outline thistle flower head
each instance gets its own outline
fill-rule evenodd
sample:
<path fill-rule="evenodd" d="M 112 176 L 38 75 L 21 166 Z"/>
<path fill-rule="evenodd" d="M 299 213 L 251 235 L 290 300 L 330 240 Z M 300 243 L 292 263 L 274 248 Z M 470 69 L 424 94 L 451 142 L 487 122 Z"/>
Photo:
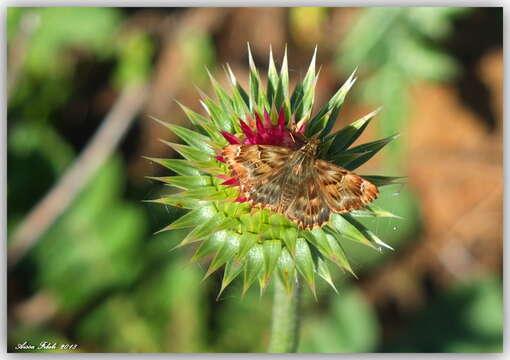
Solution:
<path fill-rule="evenodd" d="M 317 276 L 335 288 L 329 268 L 332 264 L 354 274 L 342 246 L 342 241 L 355 241 L 378 250 L 388 246 L 355 218 L 365 216 L 394 216 L 372 204 L 361 209 L 343 213 L 332 213 L 321 227 L 308 228 L 301 226 L 281 212 L 273 211 L 269 208 L 254 207 L 241 190 L 239 177 L 228 165 L 222 151 L 229 145 L 271 145 L 289 149 L 300 149 L 312 138 L 316 139 L 317 157 L 347 170 L 352 171 L 367 161 L 396 136 L 351 147 L 378 111 L 372 112 L 337 132 L 331 133 L 344 99 L 355 81 L 354 72 L 327 103 L 317 113 L 312 114 L 315 87 L 318 75 L 315 70 L 315 52 L 304 78 L 290 94 L 286 52 L 279 72 L 270 51 L 267 87 L 263 89 L 258 71 L 249 52 L 249 91 L 244 90 L 227 64 L 226 70 L 232 86 L 227 93 L 209 73 L 216 100 L 202 94 L 201 102 L 207 114 L 201 115 L 182 105 L 180 105 L 196 130 L 161 122 L 187 144 L 165 143 L 181 155 L 183 159 L 148 158 L 175 172 L 174 176 L 154 178 L 176 188 L 180 191 L 151 201 L 187 209 L 187 213 L 160 231 L 189 228 L 189 233 L 176 247 L 199 242 L 192 261 L 212 256 L 206 277 L 223 266 L 224 272 L 220 293 L 237 277 L 243 278 L 243 294 L 256 280 L 263 292 L 273 275 L 280 277 L 289 293 L 295 285 L 298 276 L 302 277 L 314 293 Z M 398 178 L 379 176 L 362 176 L 377 186 L 390 185 Z"/>

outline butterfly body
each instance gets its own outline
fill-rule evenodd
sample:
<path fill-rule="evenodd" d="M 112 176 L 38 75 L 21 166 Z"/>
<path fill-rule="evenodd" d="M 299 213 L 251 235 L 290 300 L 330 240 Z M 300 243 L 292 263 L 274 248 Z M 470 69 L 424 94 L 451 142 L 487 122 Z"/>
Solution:
<path fill-rule="evenodd" d="M 241 196 L 245 197 L 252 205 L 268 209 L 284 215 L 303 229 L 310 229 L 322 226 L 329 221 L 331 213 L 343 213 L 362 208 L 377 197 L 378 193 L 377 187 L 367 180 L 341 167 L 317 158 L 320 141 L 315 138 L 309 138 L 304 145 L 296 149 L 269 145 L 248 145 L 236 144 L 227 146 L 222 149 L 222 155 L 232 172 L 239 180 Z"/>

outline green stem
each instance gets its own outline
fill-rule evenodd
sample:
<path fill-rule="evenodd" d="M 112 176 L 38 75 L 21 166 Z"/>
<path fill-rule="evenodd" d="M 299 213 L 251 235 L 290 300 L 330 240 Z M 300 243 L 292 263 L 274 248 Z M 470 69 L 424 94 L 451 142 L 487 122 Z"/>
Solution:
<path fill-rule="evenodd" d="M 271 335 L 268 352 L 273 353 L 291 353 L 296 352 L 298 343 L 299 329 L 299 310 L 301 291 L 299 282 L 295 285 L 291 293 L 287 292 L 281 280 L 275 275 L 275 280 L 272 321 Z"/>

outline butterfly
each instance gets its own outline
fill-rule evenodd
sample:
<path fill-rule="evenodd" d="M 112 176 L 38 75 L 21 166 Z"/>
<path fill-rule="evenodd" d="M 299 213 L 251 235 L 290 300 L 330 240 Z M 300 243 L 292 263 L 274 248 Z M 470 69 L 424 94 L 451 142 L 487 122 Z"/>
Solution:
<path fill-rule="evenodd" d="M 317 157 L 320 140 L 313 137 L 306 140 L 303 146 L 296 149 L 269 145 L 249 145 L 235 144 L 224 147 L 221 152 L 230 170 L 239 180 L 240 195 L 246 198 L 252 206 L 271 209 L 271 211 L 282 214 L 295 223 L 302 229 L 312 229 L 316 227 L 321 227 L 328 222 L 331 213 L 345 213 L 362 208 L 372 201 L 377 198 L 379 191 L 373 183 L 354 173 Z"/>

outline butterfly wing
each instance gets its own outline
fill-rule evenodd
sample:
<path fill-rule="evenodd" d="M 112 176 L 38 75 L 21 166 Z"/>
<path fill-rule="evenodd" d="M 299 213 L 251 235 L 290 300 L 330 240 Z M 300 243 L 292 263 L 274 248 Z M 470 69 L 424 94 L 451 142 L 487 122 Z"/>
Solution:
<path fill-rule="evenodd" d="M 302 228 L 307 229 L 311 229 L 315 227 L 320 227 L 329 220 L 330 210 L 324 198 L 323 197 L 319 186 L 314 178 L 313 170 L 311 167 L 305 170 L 301 177 L 297 177 L 302 182 L 297 186 L 298 191 L 293 200 L 285 211 L 285 215 L 292 221 L 296 223 Z"/>
<path fill-rule="evenodd" d="M 291 156 L 295 150 L 289 148 L 266 145 L 229 145 L 223 149 L 222 154 L 231 170 L 239 180 L 241 194 L 255 205 L 260 205 L 268 208 L 274 211 L 281 211 L 282 205 L 282 198 L 292 196 L 288 194 L 284 195 L 284 189 L 290 189 L 285 186 L 288 176 L 288 172 L 285 165 L 288 163 Z"/>
<path fill-rule="evenodd" d="M 294 149 L 267 145 L 229 145 L 222 150 L 222 154 L 233 174 L 239 179 L 241 195 L 245 197 L 254 205 L 268 208 L 273 211 L 281 213 L 304 229 L 311 229 L 315 227 L 324 225 L 328 220 L 331 212 L 342 213 L 349 212 L 363 207 L 375 199 L 379 192 L 375 185 L 359 176 L 341 167 L 322 160 L 316 160 L 297 153 Z"/>
<path fill-rule="evenodd" d="M 377 198 L 379 192 L 376 186 L 367 180 L 341 167 L 323 160 L 315 160 L 314 166 L 316 177 L 316 181 L 320 188 L 320 192 L 332 212 L 339 213 L 344 213 L 359 209 L 365 206 Z"/>

